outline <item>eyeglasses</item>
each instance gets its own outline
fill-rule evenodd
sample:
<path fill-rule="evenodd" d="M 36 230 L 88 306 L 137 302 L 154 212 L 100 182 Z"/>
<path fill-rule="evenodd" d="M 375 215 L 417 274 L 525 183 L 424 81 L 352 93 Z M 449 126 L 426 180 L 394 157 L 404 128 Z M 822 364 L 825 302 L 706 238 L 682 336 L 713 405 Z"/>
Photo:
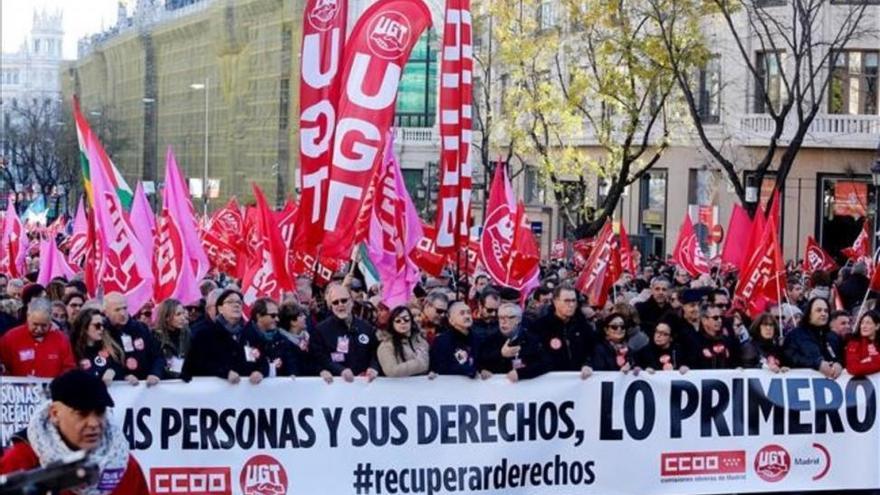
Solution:
<path fill-rule="evenodd" d="M 274 319 L 278 319 L 279 317 L 279 313 L 267 313 L 263 316 L 267 316 Z"/>
<path fill-rule="evenodd" d="M 398 317 L 400 318 L 395 318 L 394 322 L 397 323 L 401 324 L 410 323 L 411 321 L 412 320 L 408 317 Z"/>
<path fill-rule="evenodd" d="M 514 315 L 499 315 L 499 320 L 503 320 L 505 321 L 512 320 L 516 320 L 518 316 Z"/>
<path fill-rule="evenodd" d="M 447 314 L 448 310 L 445 308 L 438 308 L 434 306 L 433 308 L 438 315 L 443 315 Z"/>
<path fill-rule="evenodd" d="M 97 323 L 94 323 L 90 325 L 92 328 L 97 329 L 103 329 L 104 327 L 103 323 L 99 323 L 101 322 Z"/>
<path fill-rule="evenodd" d="M 344 299 L 339 299 L 330 302 L 331 306 L 345 305 L 349 303 L 350 299 L 351 298 L 342 298 Z"/>
<path fill-rule="evenodd" d="M 671 336 L 671 332 L 667 331 L 655 331 L 654 335 L 667 336 L 667 337 Z"/>
<path fill-rule="evenodd" d="M 224 301 L 223 305 L 229 305 L 238 306 L 242 305 L 242 301 L 240 300 L 228 300 Z"/>
<path fill-rule="evenodd" d="M 69 303 L 68 306 L 72 308 L 77 308 L 82 307 L 82 304 L 80 303 Z"/>
<path fill-rule="evenodd" d="M 618 331 L 623 330 L 625 329 L 624 325 L 620 324 L 609 324 L 611 325 L 607 325 L 607 328 L 611 330 L 615 330 Z"/>
<path fill-rule="evenodd" d="M 484 308 L 484 311 L 488 314 L 497 314 L 498 310 L 498 308 Z"/>
<path fill-rule="evenodd" d="M 722 316 L 720 315 L 707 315 L 703 317 L 705 318 L 715 320 L 717 321 L 722 319 Z"/>

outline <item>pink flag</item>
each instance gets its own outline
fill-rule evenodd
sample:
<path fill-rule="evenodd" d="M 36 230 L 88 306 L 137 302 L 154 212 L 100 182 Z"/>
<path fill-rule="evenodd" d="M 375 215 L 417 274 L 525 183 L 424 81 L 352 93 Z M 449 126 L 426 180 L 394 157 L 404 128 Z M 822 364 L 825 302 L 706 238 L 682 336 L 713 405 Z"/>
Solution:
<path fill-rule="evenodd" d="M 154 300 L 158 302 L 171 298 L 175 298 L 185 304 L 196 303 L 201 297 L 195 272 L 196 266 L 187 255 L 187 242 L 183 230 L 188 225 L 194 228 L 194 223 L 191 207 L 188 203 L 187 192 L 182 188 L 173 154 L 169 147 L 166 162 L 165 189 L 163 195 L 163 206 L 158 225 L 156 243 Z M 204 254 L 200 241 L 197 247 Z"/>
<path fill-rule="evenodd" d="M 165 178 L 166 190 L 165 194 L 168 194 L 169 183 L 173 182 L 177 184 L 176 188 L 179 192 L 176 196 L 174 206 L 182 234 L 184 249 L 186 257 L 193 265 L 193 272 L 196 280 L 198 281 L 205 277 L 210 268 L 210 262 L 200 240 L 198 223 L 190 197 L 187 184 L 177 165 L 175 156 L 170 145 L 166 155 L 166 173 Z"/>
<path fill-rule="evenodd" d="M 152 209 L 144 191 L 142 181 L 137 183 L 132 203 L 129 219 L 136 238 L 147 251 L 152 251 L 155 245 L 156 223 L 156 219 Z"/>
<path fill-rule="evenodd" d="M 371 217 L 367 249 L 368 254 L 376 268 L 383 285 L 383 302 L 390 308 L 406 304 L 419 280 L 420 271 L 410 256 L 424 235 L 416 209 L 405 187 L 399 164 L 393 152 L 393 135 L 389 133 L 386 146 L 384 159 L 378 172 L 380 181 L 375 193 Z"/>
<path fill-rule="evenodd" d="M 77 209 L 76 215 L 74 221 L 72 234 L 67 243 L 69 247 L 67 260 L 70 265 L 74 267 L 82 267 L 86 257 L 88 234 L 88 222 L 84 207 L 84 202 L 81 196 Z"/>
<path fill-rule="evenodd" d="M 105 166 L 90 166 L 90 173 L 94 199 L 95 228 L 97 235 L 96 246 L 101 252 L 101 262 L 97 276 L 97 288 L 105 294 L 116 292 L 126 295 L 131 312 L 135 313 L 152 297 L 153 275 L 150 269 L 150 250 L 142 246 L 138 241 L 121 205 L 119 197 L 106 174 Z M 92 137 L 89 143 L 89 158 L 91 164 L 101 164 L 101 157 L 97 150 L 98 145 Z"/>
<path fill-rule="evenodd" d="M 40 240 L 40 265 L 37 283 L 44 286 L 48 286 L 49 282 L 56 277 L 63 277 L 68 280 L 72 279 L 74 272 L 58 248 L 54 238 Z"/>
<path fill-rule="evenodd" d="M 8 202 L 3 224 L 2 238 L 0 238 L 0 271 L 4 272 L 10 276 L 16 278 L 25 276 L 25 260 L 28 249 L 28 239 L 23 225 L 16 211 L 13 196 L 15 194 L 10 194 L 8 198 Z"/>
<path fill-rule="evenodd" d="M 746 210 L 740 205 L 736 203 L 732 211 L 725 236 L 725 240 L 721 257 L 721 266 L 737 268 L 742 266 L 746 253 L 746 242 L 743 241 L 748 239 L 752 228 L 752 222 Z"/>

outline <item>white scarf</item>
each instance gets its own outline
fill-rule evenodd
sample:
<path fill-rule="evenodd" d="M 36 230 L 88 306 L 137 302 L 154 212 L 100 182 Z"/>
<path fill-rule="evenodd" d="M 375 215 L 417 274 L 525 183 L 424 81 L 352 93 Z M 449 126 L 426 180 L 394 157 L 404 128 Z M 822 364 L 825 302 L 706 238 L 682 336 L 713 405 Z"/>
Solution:
<path fill-rule="evenodd" d="M 89 454 L 89 461 L 97 464 L 99 469 L 98 480 L 95 484 L 72 490 L 72 492 L 81 495 L 109 495 L 113 492 L 123 477 L 129 458 L 129 447 L 127 441 L 121 431 L 115 426 L 107 422 L 102 439 L 98 447 Z M 29 443 L 39 459 L 41 466 L 45 466 L 61 459 L 74 453 L 63 440 L 57 427 L 50 421 L 49 414 L 50 403 L 46 403 L 34 413 L 28 426 L 27 435 Z"/>

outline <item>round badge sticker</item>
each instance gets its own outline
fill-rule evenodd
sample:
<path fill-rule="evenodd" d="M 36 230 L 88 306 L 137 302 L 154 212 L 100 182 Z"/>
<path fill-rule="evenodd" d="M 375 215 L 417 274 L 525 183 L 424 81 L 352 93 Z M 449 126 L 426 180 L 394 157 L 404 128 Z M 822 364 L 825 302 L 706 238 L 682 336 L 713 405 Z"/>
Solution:
<path fill-rule="evenodd" d="M 558 338 L 554 338 L 550 340 L 550 346 L 553 350 L 557 350 L 561 349 L 562 345 L 562 341 Z"/>
<path fill-rule="evenodd" d="M 138 362 L 135 358 L 131 357 L 130 357 L 126 359 L 126 368 L 129 370 L 136 370 L 138 367 Z"/>
<path fill-rule="evenodd" d="M 101 367 L 106 366 L 107 362 L 105 358 L 99 355 L 95 357 L 94 362 L 96 366 Z"/>
<path fill-rule="evenodd" d="M 140 338 L 134 340 L 134 346 L 136 350 L 141 351 L 144 349 L 144 340 Z"/>
<path fill-rule="evenodd" d="M 369 342 L 369 336 L 365 334 L 360 334 L 358 337 L 358 342 L 363 345 L 367 345 Z"/>

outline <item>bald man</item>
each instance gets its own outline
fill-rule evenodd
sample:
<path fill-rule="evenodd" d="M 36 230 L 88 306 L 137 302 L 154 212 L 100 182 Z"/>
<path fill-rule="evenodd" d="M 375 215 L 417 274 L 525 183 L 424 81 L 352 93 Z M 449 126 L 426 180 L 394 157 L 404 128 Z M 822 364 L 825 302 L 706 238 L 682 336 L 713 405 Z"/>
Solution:
<path fill-rule="evenodd" d="M 435 338 L 431 348 L 430 354 L 431 372 L 442 375 L 461 375 L 473 378 L 477 375 L 476 356 L 478 351 L 477 336 L 471 330 L 473 319 L 471 311 L 466 303 L 458 301 L 449 306 L 448 318 L 449 328 Z"/>
<path fill-rule="evenodd" d="M 133 385 L 137 385 L 140 380 L 145 380 L 148 386 L 156 385 L 162 377 L 166 364 L 158 342 L 147 327 L 142 323 L 131 318 L 125 296 L 116 292 L 105 295 L 104 300 L 104 312 L 110 334 L 123 349 L 124 357 L 122 362 L 125 380 Z"/>

